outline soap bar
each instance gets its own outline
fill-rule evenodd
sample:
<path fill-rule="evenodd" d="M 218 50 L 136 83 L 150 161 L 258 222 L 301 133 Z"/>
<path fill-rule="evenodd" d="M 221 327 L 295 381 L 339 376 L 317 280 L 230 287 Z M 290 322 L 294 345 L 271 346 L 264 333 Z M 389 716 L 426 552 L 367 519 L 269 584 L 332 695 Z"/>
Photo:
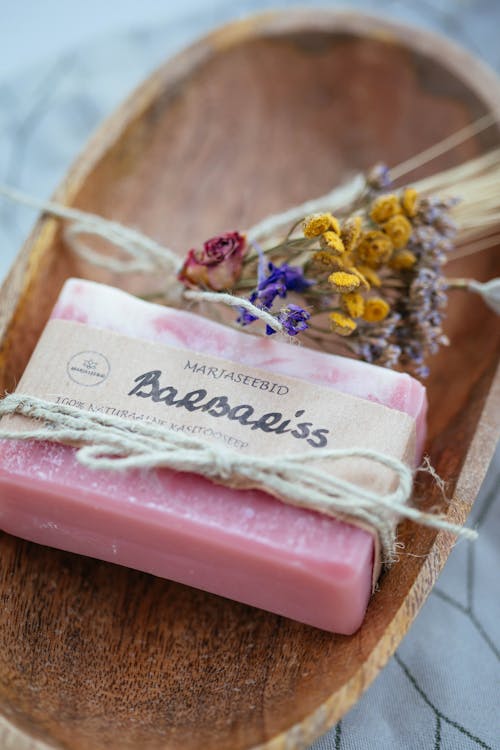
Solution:
<path fill-rule="evenodd" d="M 343 634 L 353 633 L 361 624 L 371 592 L 374 551 L 373 537 L 368 531 L 313 512 L 288 505 L 259 490 L 238 490 L 213 483 L 203 477 L 164 469 L 120 472 L 91 471 L 77 462 L 73 448 L 56 444 L 6 440 L 0 442 L 0 527 L 7 532 L 32 541 L 132 567 L 277 613 L 307 624 Z M 415 419 L 418 459 L 425 436 L 426 395 L 423 386 L 409 376 L 345 358 L 309 350 L 269 338 L 254 337 L 188 313 L 144 302 L 119 290 L 92 282 L 73 279 L 65 284 L 51 317 L 76 322 L 141 339 L 204 354 L 325 386 L 404 412 Z"/>

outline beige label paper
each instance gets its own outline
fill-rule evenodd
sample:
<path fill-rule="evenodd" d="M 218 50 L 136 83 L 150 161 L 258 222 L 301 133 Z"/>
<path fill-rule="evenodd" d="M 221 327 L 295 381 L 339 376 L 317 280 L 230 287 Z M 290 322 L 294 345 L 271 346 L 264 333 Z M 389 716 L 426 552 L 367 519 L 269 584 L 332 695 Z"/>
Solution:
<path fill-rule="evenodd" d="M 296 378 L 203 354 L 130 337 L 71 321 L 52 320 L 47 324 L 16 391 L 87 410 L 118 416 L 134 422 L 147 422 L 221 444 L 231 449 L 261 456 L 285 455 L 323 448 L 367 448 L 392 456 L 413 465 L 415 446 L 415 422 L 408 414 Z M 390 470 L 365 459 L 348 458 L 332 463 L 322 462 L 322 467 L 343 478 L 381 493 L 391 490 L 394 478 Z M 10 428 L 26 429 L 27 421 L 24 417 L 7 417 Z"/>

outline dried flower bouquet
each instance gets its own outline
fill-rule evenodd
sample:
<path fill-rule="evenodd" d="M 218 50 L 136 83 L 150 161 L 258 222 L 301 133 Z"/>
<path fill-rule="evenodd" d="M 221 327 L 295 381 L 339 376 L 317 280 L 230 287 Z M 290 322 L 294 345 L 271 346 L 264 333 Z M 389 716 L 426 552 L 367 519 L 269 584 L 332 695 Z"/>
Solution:
<path fill-rule="evenodd" d="M 491 169 L 499 169 L 499 152 L 492 152 L 471 174 L 469 163 L 462 183 L 455 183 L 463 198 L 433 195 L 424 183 L 422 191 L 410 186 L 394 191 L 388 169 L 380 164 L 366 176 L 363 188 L 353 200 L 333 213 L 326 210 L 310 213 L 294 223 L 282 237 L 266 236 L 248 241 L 242 232 L 230 232 L 208 240 L 201 250 L 191 249 L 177 277 L 187 288 L 244 296 L 252 305 L 239 308 L 236 323 L 248 327 L 260 317 L 259 310 L 271 313 L 276 323 L 266 317 L 266 334 L 271 335 L 279 331 L 318 343 L 326 349 L 345 352 L 369 362 L 388 367 L 401 367 L 421 377 L 428 376 L 427 358 L 449 342 L 443 330 L 448 290 L 469 285 L 468 281 L 447 279 L 443 267 L 456 251 L 457 239 L 467 243 L 481 236 L 493 243 L 492 228 L 498 219 L 490 209 L 490 204 L 479 206 L 480 196 L 491 179 Z M 461 221 L 464 213 L 470 216 L 470 199 L 479 211 L 474 222 Z M 448 188 L 443 173 L 435 178 L 436 187 Z"/>

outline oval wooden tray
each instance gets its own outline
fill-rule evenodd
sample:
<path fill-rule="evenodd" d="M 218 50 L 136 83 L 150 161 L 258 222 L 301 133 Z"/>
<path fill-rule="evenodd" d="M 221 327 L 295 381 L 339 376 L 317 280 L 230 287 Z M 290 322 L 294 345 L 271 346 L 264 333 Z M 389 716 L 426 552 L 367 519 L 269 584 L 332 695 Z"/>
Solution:
<path fill-rule="evenodd" d="M 334 636 L 227 600 L 123 568 L 1 536 L 0 707 L 4 745 L 9 735 L 14 747 L 35 747 L 30 738 L 73 750 L 227 750 L 304 748 L 348 710 L 394 652 L 429 592 L 454 543 L 453 537 L 404 523 L 400 532 L 406 548 L 399 563 L 382 577 L 360 632 L 351 637 Z M 57 199 L 137 227 L 181 252 L 221 230 L 246 227 L 266 214 L 324 192 L 354 171 L 383 159 L 394 165 L 500 105 L 500 87 L 496 78 L 465 52 L 431 34 L 358 15 L 289 11 L 255 17 L 212 33 L 161 68 L 101 128 L 58 191 Z M 480 302 L 457 294 L 450 308 L 447 327 L 453 346 L 432 361 L 428 453 L 455 498 L 446 512 L 453 521 L 464 521 L 484 476 L 497 436 L 500 395 L 498 323 Z M 121 284 L 76 265 L 63 246 L 57 221 L 40 220 L 3 287 L 0 300 L 0 388 L 10 390 L 20 375 L 65 278 L 78 273 Z M 432 170 L 454 165 L 498 143 L 498 132 L 491 129 L 432 163 Z M 499 272 L 494 249 L 452 266 L 449 273 L 485 279 Z M 426 507 L 440 504 L 440 495 L 429 483 L 418 488 Z"/>

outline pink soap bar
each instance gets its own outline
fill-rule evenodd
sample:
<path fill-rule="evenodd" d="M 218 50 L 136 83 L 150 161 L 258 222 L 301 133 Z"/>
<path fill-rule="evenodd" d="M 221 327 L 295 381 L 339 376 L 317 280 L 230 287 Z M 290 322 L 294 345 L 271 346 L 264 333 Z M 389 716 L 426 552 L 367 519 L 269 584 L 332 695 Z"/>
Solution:
<path fill-rule="evenodd" d="M 258 490 L 237 490 L 215 484 L 199 476 L 165 470 L 114 472 L 92 471 L 79 464 L 71 447 L 28 441 L 0 441 L 0 527 L 7 532 L 29 540 L 135 568 L 281 614 L 304 623 L 343 634 L 353 633 L 361 624 L 371 592 L 374 546 L 372 536 L 366 531 L 310 511 L 289 506 Z M 425 436 L 426 395 L 424 387 L 410 376 L 341 357 L 316 352 L 268 338 L 258 338 L 184 312 L 147 303 L 114 288 L 83 280 L 69 280 L 62 290 L 52 316 L 110 330 L 134 337 L 210 355 L 327 386 L 405 412 L 416 420 L 418 459 Z"/>

